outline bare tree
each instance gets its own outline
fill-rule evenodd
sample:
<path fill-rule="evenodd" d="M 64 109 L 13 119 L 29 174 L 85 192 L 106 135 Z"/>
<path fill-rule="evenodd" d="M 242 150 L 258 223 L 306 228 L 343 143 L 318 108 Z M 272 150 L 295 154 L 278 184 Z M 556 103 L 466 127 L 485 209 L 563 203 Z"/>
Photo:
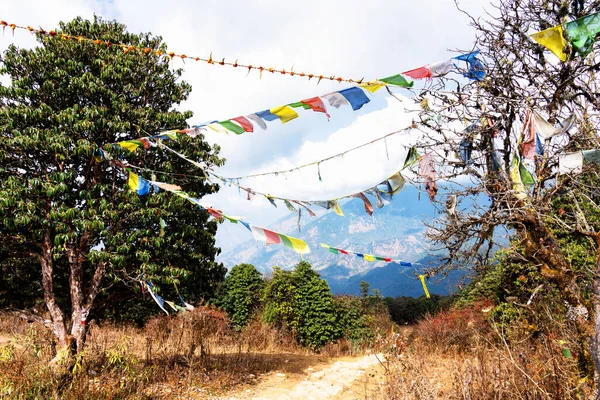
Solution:
<path fill-rule="evenodd" d="M 441 162 L 436 179 L 454 183 L 434 200 L 442 215 L 429 225 L 429 238 L 449 252 L 443 264 L 431 270 L 431 274 L 441 274 L 472 264 L 479 273 L 488 265 L 498 228 L 508 229 L 522 251 L 514 253 L 524 261 L 538 266 L 540 273 L 557 287 L 563 300 L 571 307 L 593 311 L 594 319 L 578 318 L 577 328 L 582 337 L 588 337 L 589 351 L 595 363 L 596 371 L 600 372 L 600 213 L 599 170 L 595 164 L 586 165 L 581 173 L 559 174 L 559 154 L 599 147 L 600 99 L 596 75 L 600 68 L 600 54 L 593 52 L 585 56 L 574 53 L 564 62 L 533 40 L 530 34 L 600 10 L 600 1 L 528 0 L 498 0 L 483 18 L 469 17 L 478 34 L 471 50 L 480 49 L 478 57 L 485 65 L 486 77 L 468 81 L 447 77 L 429 82 L 419 96 L 424 136 L 417 145 L 424 153 L 433 152 Z M 586 299 L 579 284 L 581 272 L 569 262 L 555 232 L 588 239 L 596 254 L 594 300 Z M 554 132 L 536 138 L 536 130 L 545 119 L 548 123 L 545 127 Z M 568 201 L 568 207 L 561 207 L 557 200 Z"/>

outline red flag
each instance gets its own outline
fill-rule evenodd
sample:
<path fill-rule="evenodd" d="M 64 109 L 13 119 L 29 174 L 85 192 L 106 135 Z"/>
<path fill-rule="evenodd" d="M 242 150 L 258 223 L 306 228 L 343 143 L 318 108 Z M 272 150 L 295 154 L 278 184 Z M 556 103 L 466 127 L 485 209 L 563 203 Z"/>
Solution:
<path fill-rule="evenodd" d="M 314 111 L 316 112 L 320 112 L 325 113 L 328 118 L 331 116 L 327 113 L 327 112 L 324 104 L 320 98 L 318 97 L 313 97 L 315 98 L 306 99 L 301 101 L 301 103 L 306 104 Z"/>
<path fill-rule="evenodd" d="M 426 79 L 424 78 L 430 79 L 432 76 L 431 72 L 426 66 L 422 67 L 404 72 L 402 74 L 410 77 L 414 79 Z"/>
<path fill-rule="evenodd" d="M 276 232 L 266 229 L 263 228 L 264 233 L 266 238 L 266 245 L 272 244 L 276 244 L 281 242 L 280 236 Z"/>
<path fill-rule="evenodd" d="M 231 120 L 236 122 L 247 132 L 253 132 L 253 126 L 251 122 L 249 120 L 242 116 L 234 118 L 231 119 Z"/>

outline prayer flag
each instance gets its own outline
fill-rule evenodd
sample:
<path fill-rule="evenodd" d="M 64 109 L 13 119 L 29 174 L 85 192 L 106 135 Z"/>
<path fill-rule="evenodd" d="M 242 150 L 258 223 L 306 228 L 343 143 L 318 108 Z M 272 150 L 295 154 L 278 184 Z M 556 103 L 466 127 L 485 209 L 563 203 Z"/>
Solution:
<path fill-rule="evenodd" d="M 376 92 L 380 89 L 385 86 L 384 84 L 380 83 L 365 83 L 357 85 L 359 86 L 359 87 L 368 91 L 371 93 L 375 93 Z"/>
<path fill-rule="evenodd" d="M 118 145 L 127 150 L 131 152 L 134 152 L 138 147 L 142 145 L 146 148 L 150 145 L 147 141 L 137 140 L 128 140 L 130 141 L 125 141 L 117 142 Z"/>
<path fill-rule="evenodd" d="M 536 42 L 550 50 L 553 53 L 562 61 L 566 61 L 568 57 L 568 53 L 564 51 L 568 48 L 568 43 L 563 34 L 563 30 L 561 25 L 560 25 L 532 34 L 531 36 Z"/>
<path fill-rule="evenodd" d="M 429 298 L 430 298 L 430 294 L 428 290 L 425 282 L 425 278 L 424 275 L 419 275 L 419 280 L 420 278 L 426 297 Z"/>
<path fill-rule="evenodd" d="M 253 132 L 253 126 L 251 122 L 249 120 L 242 116 L 239 117 L 233 118 L 232 117 L 232 121 L 234 121 L 238 123 L 246 132 Z"/>
<path fill-rule="evenodd" d="M 334 108 L 338 108 L 343 105 L 349 104 L 345 97 L 338 92 L 335 92 L 322 96 L 322 98 L 328 101 L 330 106 L 333 106 Z"/>
<path fill-rule="evenodd" d="M 600 12 L 596 12 L 596 13 L 571 21 L 565 24 L 565 28 L 567 36 L 573 47 L 581 56 L 585 57 L 593 49 L 593 45 L 596 39 L 596 37 L 600 32 Z"/>
<path fill-rule="evenodd" d="M 559 155 L 559 174 L 581 173 L 583 166 L 583 154 L 580 150 L 578 152 L 562 154 Z"/>
<path fill-rule="evenodd" d="M 532 175 L 522 162 L 520 159 L 519 164 L 519 172 L 521 180 L 522 183 L 526 186 L 532 186 L 536 183 Z"/>
<path fill-rule="evenodd" d="M 276 115 L 280 119 L 282 123 L 285 123 L 289 121 L 298 117 L 298 114 L 291 108 L 287 106 L 281 106 L 279 107 L 273 108 L 269 111 L 274 115 Z"/>
<path fill-rule="evenodd" d="M 252 121 L 258 125 L 261 129 L 266 130 L 267 128 L 267 126 L 263 120 L 256 114 L 249 114 L 251 115 L 247 115 L 246 118 Z"/>
<path fill-rule="evenodd" d="M 157 304 L 161 309 L 163 311 L 168 315 L 169 315 L 168 311 L 164 308 L 165 301 L 162 297 L 154 293 L 151 288 L 152 284 L 149 282 L 147 282 L 147 288 L 151 296 Z"/>
<path fill-rule="evenodd" d="M 474 80 L 482 80 L 485 76 L 485 66 L 477 57 L 479 50 L 473 52 L 464 54 L 453 58 L 460 61 L 464 61 L 467 63 L 468 67 L 467 71 L 462 75 L 468 78 Z"/>
<path fill-rule="evenodd" d="M 408 152 L 402 169 L 405 169 L 410 166 L 414 164 L 419 160 L 419 156 L 417 148 L 413 146 L 413 147 L 410 148 Z"/>
<path fill-rule="evenodd" d="M 378 80 L 387 84 L 396 86 L 405 87 L 412 87 L 414 83 L 413 81 L 409 81 L 401 75 L 398 74 L 384 78 Z"/>
<path fill-rule="evenodd" d="M 372 204 L 368 198 L 362 193 L 357 193 L 350 196 L 353 196 L 351 197 L 359 198 L 363 201 L 365 210 L 369 216 L 372 216 L 373 212 L 374 209 Z"/>
<path fill-rule="evenodd" d="M 365 254 L 364 257 L 365 260 L 370 262 L 374 262 L 375 260 L 374 256 L 373 255 Z"/>
<path fill-rule="evenodd" d="M 209 128 L 219 133 L 227 134 L 230 132 L 217 122 L 218 123 L 211 123 L 206 126 L 209 127 Z"/>
<path fill-rule="evenodd" d="M 279 118 L 278 116 L 273 114 L 270 110 L 263 110 L 265 111 L 256 112 L 256 116 L 257 115 L 261 118 L 268 121 L 273 121 Z"/>
<path fill-rule="evenodd" d="M 282 234 L 278 234 L 282 241 L 285 246 L 292 249 L 296 252 L 300 254 L 306 254 L 310 253 L 310 249 L 307 244 L 303 241 L 299 239 L 287 236 Z"/>
<path fill-rule="evenodd" d="M 511 162 L 510 173 L 510 179 L 511 177 L 513 191 L 515 192 L 515 197 L 520 200 L 525 200 L 527 197 L 527 191 L 521 179 L 520 168 L 520 160 L 517 154 L 515 153 Z"/>
<path fill-rule="evenodd" d="M 253 235 L 257 241 L 261 241 L 266 243 L 266 245 L 272 244 L 276 244 L 281 242 L 280 238 L 278 234 L 272 231 L 254 226 L 251 226 L 251 231 Z"/>
<path fill-rule="evenodd" d="M 429 65 L 428 68 L 430 70 L 432 78 L 433 77 L 437 77 L 445 75 L 450 72 L 455 68 L 455 67 L 453 62 L 452 59 L 440 62 Z"/>
<path fill-rule="evenodd" d="M 422 67 L 411 70 L 403 72 L 401 73 L 414 79 L 425 79 L 425 78 L 429 79 L 433 76 L 431 72 L 427 67 L 424 66 Z"/>
<path fill-rule="evenodd" d="M 333 200 L 332 202 L 333 204 L 333 208 L 335 213 L 340 216 L 344 216 L 343 212 L 337 201 Z"/>
<path fill-rule="evenodd" d="M 234 123 L 229 120 L 225 120 L 227 121 L 223 121 L 217 122 L 221 125 L 228 130 L 233 132 L 239 135 L 240 134 L 244 133 L 247 131 L 242 127 Z"/>
<path fill-rule="evenodd" d="M 321 98 L 317 97 L 313 97 L 313 98 L 303 100 L 300 102 L 306 105 L 315 112 L 320 112 L 325 113 L 328 118 L 330 117 Z"/>
<path fill-rule="evenodd" d="M 131 171 L 129 171 L 128 181 L 128 185 L 131 189 L 136 191 L 138 195 L 145 195 L 149 192 L 150 188 L 149 182 Z"/>
<path fill-rule="evenodd" d="M 365 94 L 363 90 L 357 87 L 352 87 L 347 89 L 345 89 L 338 92 L 343 95 L 348 101 L 351 105 L 354 111 L 358 110 L 364 105 L 371 101 Z"/>

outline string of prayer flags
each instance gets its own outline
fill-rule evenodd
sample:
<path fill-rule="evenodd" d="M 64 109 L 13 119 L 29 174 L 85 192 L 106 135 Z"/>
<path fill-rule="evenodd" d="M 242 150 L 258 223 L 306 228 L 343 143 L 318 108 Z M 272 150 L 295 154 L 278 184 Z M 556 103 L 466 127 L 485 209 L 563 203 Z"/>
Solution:
<path fill-rule="evenodd" d="M 388 263 L 396 263 L 402 266 L 407 267 L 412 267 L 413 265 L 412 263 L 399 260 L 387 257 L 383 257 L 360 253 L 333 247 L 323 243 L 320 243 L 321 247 L 328 249 L 330 253 L 337 254 L 350 255 L 354 255 L 365 260 L 370 262 L 381 261 Z"/>
<path fill-rule="evenodd" d="M 430 298 L 430 294 L 426 285 L 425 280 L 425 276 L 423 275 L 419 275 L 419 278 L 422 284 L 426 298 Z"/>
<path fill-rule="evenodd" d="M 600 12 L 585 16 L 572 21 L 531 34 L 531 36 L 536 42 L 545 47 L 558 57 L 562 61 L 567 61 L 573 53 L 577 53 L 583 57 L 587 56 L 592 50 L 597 36 L 600 32 Z"/>
<path fill-rule="evenodd" d="M 251 225 L 243 221 L 241 217 L 237 217 L 229 216 L 209 205 L 203 203 L 197 198 L 193 197 L 181 190 L 180 186 L 165 183 L 147 180 L 129 171 L 128 186 L 136 191 L 141 195 L 149 193 L 150 185 L 173 193 L 178 196 L 183 198 L 198 206 L 201 209 L 205 210 L 214 218 L 218 220 L 226 219 L 230 222 L 236 224 L 240 221 L 252 233 L 255 239 L 266 243 L 266 245 L 280 243 L 300 254 L 305 254 L 310 253 L 310 248 L 304 241 L 263 228 Z M 142 193 L 136 188 L 140 185 L 147 189 Z M 135 187 L 132 186 L 135 181 Z"/>
<path fill-rule="evenodd" d="M 470 75 L 477 76 L 478 73 L 482 79 L 481 73 L 484 69 L 482 63 L 477 64 L 478 60 L 476 58 L 477 52 L 469 53 L 447 60 L 423 66 L 418 68 L 403 72 L 402 74 L 414 79 L 430 79 L 443 76 L 453 71 L 457 70 L 456 60 L 468 61 L 469 69 L 478 68 L 478 71 L 472 70 Z"/>

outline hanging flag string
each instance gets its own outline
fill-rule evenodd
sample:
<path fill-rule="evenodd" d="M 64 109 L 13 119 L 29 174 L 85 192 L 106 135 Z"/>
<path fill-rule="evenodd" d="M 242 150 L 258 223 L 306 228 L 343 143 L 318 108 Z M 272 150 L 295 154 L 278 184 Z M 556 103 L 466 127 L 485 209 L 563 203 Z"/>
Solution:
<path fill-rule="evenodd" d="M 367 261 L 371 262 L 382 261 L 388 263 L 396 263 L 401 266 L 408 267 L 412 267 L 415 265 L 422 265 L 419 263 L 415 263 L 407 262 L 392 258 L 388 257 L 383 257 L 371 255 L 333 247 L 323 243 L 321 243 L 321 247 L 328 249 L 330 253 L 337 254 L 350 255 L 354 255 Z"/>
<path fill-rule="evenodd" d="M 13 36 L 16 29 L 23 30 L 53 38 L 59 38 L 63 40 L 90 43 L 99 46 L 120 48 L 125 53 L 133 53 L 141 55 L 147 55 L 152 54 L 170 59 L 178 58 L 182 60 L 189 60 L 206 63 L 212 65 L 226 66 L 236 68 L 245 69 L 249 72 L 253 70 L 258 71 L 261 77 L 264 72 L 289 76 L 294 76 L 310 80 L 315 78 L 318 82 L 325 80 L 341 82 L 356 83 L 360 84 L 364 82 L 364 78 L 356 79 L 348 78 L 332 75 L 319 74 L 300 72 L 296 72 L 292 69 L 288 70 L 281 68 L 274 68 L 257 65 L 240 63 L 236 60 L 235 62 L 226 61 L 225 58 L 219 59 L 213 57 L 212 52 L 208 58 L 178 53 L 147 47 L 129 45 L 121 43 L 113 43 L 98 39 L 94 39 L 79 35 L 70 35 L 52 30 L 46 30 L 40 27 L 39 29 L 28 26 L 23 26 L 4 21 L 0 21 L 0 25 L 4 30 L 7 28 L 13 30 Z M 375 84 L 377 80 L 365 82 L 368 84 Z"/>
<path fill-rule="evenodd" d="M 240 223 L 250 231 L 254 235 L 255 240 L 265 242 L 267 245 L 281 243 L 301 255 L 310 253 L 310 247 L 302 240 L 244 222 L 242 217 L 229 216 L 196 198 L 183 191 L 180 186 L 161 182 L 148 180 L 128 169 L 124 164 L 119 161 L 108 158 L 107 161 L 111 162 L 111 164 L 121 168 L 128 173 L 127 185 L 140 196 L 147 195 L 152 190 L 156 193 L 161 189 L 172 193 L 191 202 L 201 209 L 206 211 L 214 218 L 220 221 L 226 219 L 230 222 L 235 224 Z"/>

